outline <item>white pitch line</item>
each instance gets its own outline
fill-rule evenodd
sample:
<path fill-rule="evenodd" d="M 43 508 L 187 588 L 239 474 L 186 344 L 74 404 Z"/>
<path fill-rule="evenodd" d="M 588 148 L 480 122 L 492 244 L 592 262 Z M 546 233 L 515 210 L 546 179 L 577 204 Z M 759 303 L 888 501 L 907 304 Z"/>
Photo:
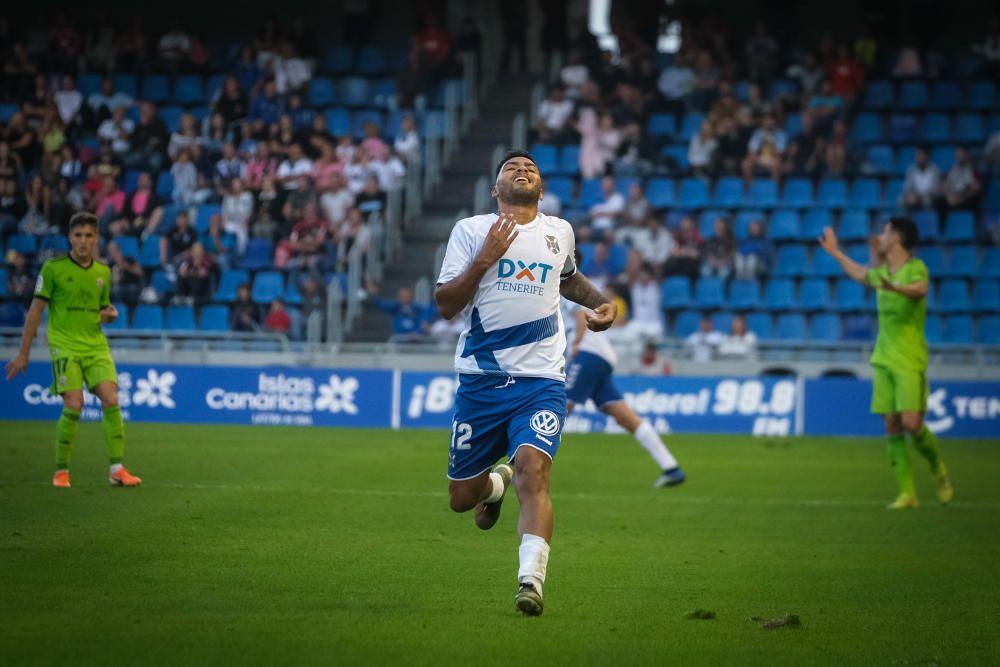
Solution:
<path fill-rule="evenodd" d="M 241 491 L 259 493 L 303 493 L 325 495 L 348 495 L 382 497 L 446 498 L 448 494 L 443 491 L 400 491 L 377 489 L 283 487 L 279 486 L 179 483 L 146 483 L 144 489 Z M 737 505 L 752 504 L 791 507 L 881 507 L 885 505 L 884 501 L 858 499 L 807 499 L 695 496 L 668 490 L 650 495 L 663 495 L 663 503 Z M 613 501 L 633 501 L 638 498 L 633 495 L 581 493 L 557 493 L 551 495 L 556 500 Z M 948 507 L 956 509 L 973 509 L 1000 510 L 1000 502 L 959 502 L 950 503 Z M 48 486 L 48 482 L 0 482 L 0 488 Z M 93 488 L 104 485 L 82 483 L 74 486 Z"/>

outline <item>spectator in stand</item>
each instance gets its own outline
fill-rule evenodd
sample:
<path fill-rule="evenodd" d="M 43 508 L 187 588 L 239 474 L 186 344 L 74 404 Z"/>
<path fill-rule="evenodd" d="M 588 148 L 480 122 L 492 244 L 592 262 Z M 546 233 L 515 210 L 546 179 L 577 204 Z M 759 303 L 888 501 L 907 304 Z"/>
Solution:
<path fill-rule="evenodd" d="M 21 182 L 24 176 L 24 171 L 21 160 L 19 155 L 11 149 L 11 145 L 6 141 L 0 141 L 0 179 L 9 179 L 17 183 Z"/>
<path fill-rule="evenodd" d="M 258 147 L 257 153 L 251 157 L 247 164 L 246 173 L 246 177 L 249 187 L 254 190 L 259 190 L 266 179 L 277 179 L 278 163 L 271 155 L 269 146 L 267 142 L 262 142 Z"/>
<path fill-rule="evenodd" d="M 58 111 L 59 117 L 65 127 L 69 127 L 75 124 L 79 121 L 78 115 L 84 102 L 82 94 L 76 88 L 76 84 L 74 78 L 69 75 L 64 75 L 61 81 L 61 89 L 57 91 L 53 94 L 53 100 Z"/>
<path fill-rule="evenodd" d="M 328 190 L 338 176 L 343 176 L 344 170 L 344 166 L 338 159 L 331 143 L 322 142 L 319 155 L 313 162 L 312 174 L 311 175 L 317 189 L 322 192 Z"/>
<path fill-rule="evenodd" d="M 772 114 L 765 117 L 762 127 L 754 132 L 747 146 L 748 150 L 743 163 L 743 177 L 749 183 L 755 175 L 760 174 L 770 175 L 776 181 L 780 180 L 784 155 L 787 145 L 787 139 L 784 131 L 777 127 L 776 119 Z"/>
<path fill-rule="evenodd" d="M 297 185 L 295 189 L 288 192 L 283 206 L 281 212 L 283 216 L 288 223 L 293 225 L 301 219 L 307 206 L 316 204 L 317 198 L 317 193 L 312 183 L 311 177 L 307 175 L 301 175 L 297 177 Z"/>
<path fill-rule="evenodd" d="M 16 181 L 12 179 L 0 180 L 0 245 L 5 245 L 6 239 L 17 228 L 17 222 L 28 212 L 28 205 L 24 194 L 18 189 Z"/>
<path fill-rule="evenodd" d="M 674 246 L 664 268 L 665 275 L 685 275 L 693 280 L 697 278 L 700 273 L 701 256 L 704 240 L 691 216 L 685 216 L 681 221 L 679 229 L 674 233 Z"/>
<path fill-rule="evenodd" d="M 300 292 L 302 297 L 301 310 L 302 318 L 308 327 L 308 322 L 313 313 L 317 313 L 320 318 L 321 328 L 325 328 L 326 311 L 327 301 L 326 289 L 322 282 L 312 275 L 307 275 L 303 280 L 300 288 Z"/>
<path fill-rule="evenodd" d="M 348 212 L 346 222 L 336 232 L 338 270 L 346 270 L 351 254 L 361 257 L 363 267 L 370 245 L 371 233 L 360 210 L 352 207 Z"/>
<path fill-rule="evenodd" d="M 365 138 L 362 140 L 360 148 L 367 153 L 371 159 L 383 161 L 388 158 L 390 150 L 389 146 L 383 141 L 379 135 L 379 128 L 377 124 L 371 120 L 365 123 L 363 130 Z"/>
<path fill-rule="evenodd" d="M 267 79 L 257 94 L 251 99 L 248 115 L 254 134 L 259 137 L 264 136 L 266 129 L 271 125 L 277 123 L 284 112 L 284 106 L 281 98 L 278 94 L 274 79 Z"/>
<path fill-rule="evenodd" d="M 637 250 L 643 262 L 652 266 L 657 276 L 661 273 L 674 248 L 675 242 L 673 237 L 656 216 L 651 213 L 644 222 L 642 227 L 634 231 L 631 237 L 632 246 Z"/>
<path fill-rule="evenodd" d="M 341 174 L 334 178 L 331 185 L 320 197 L 320 206 L 326 218 L 334 230 L 338 229 L 346 220 L 348 211 L 354 206 L 355 197 L 347 187 L 345 176 Z"/>
<path fill-rule="evenodd" d="M 276 127 L 272 126 L 269 131 L 272 152 L 279 157 L 287 157 L 290 151 L 292 144 L 298 144 L 302 145 L 304 154 L 308 157 L 305 147 L 300 140 L 302 137 L 301 133 L 297 132 L 291 117 L 288 113 L 284 113 L 280 117 Z"/>
<path fill-rule="evenodd" d="M 191 40 L 187 33 L 179 26 L 177 19 L 173 19 L 171 27 L 160 39 L 158 43 L 158 52 L 160 61 L 170 74 L 177 74 L 183 63 L 187 61 L 191 46 Z"/>
<path fill-rule="evenodd" d="M 242 256 L 245 252 L 249 235 L 249 223 L 254 210 L 254 199 L 251 193 L 245 190 L 243 179 L 235 178 L 229 181 L 228 190 L 223 198 L 221 207 L 222 225 L 223 230 L 235 236 L 237 243 L 237 253 Z"/>
<path fill-rule="evenodd" d="M 451 49 L 451 36 L 447 29 L 440 25 L 438 18 L 435 13 L 429 11 L 426 15 L 423 28 L 412 36 L 412 49 L 418 54 L 420 59 L 434 72 L 440 72 L 445 65 L 450 55 Z"/>
<path fill-rule="evenodd" d="M 708 110 L 714 100 L 720 79 L 720 71 L 716 66 L 711 52 L 705 48 L 698 53 L 693 70 L 694 75 L 691 84 L 690 102 L 693 108 L 700 111 Z"/>
<path fill-rule="evenodd" d="M 277 180 L 286 191 L 296 190 L 299 186 L 299 176 L 307 176 L 311 175 L 313 167 L 312 161 L 305 157 L 301 144 L 293 143 L 289 148 L 288 157 L 280 163 L 277 172 Z"/>
<path fill-rule="evenodd" d="M 412 49 L 408 57 L 406 67 L 400 74 L 397 84 L 397 97 L 400 108 L 405 109 L 413 109 L 416 103 L 417 98 L 425 96 L 431 84 L 431 78 L 429 68 L 423 61 L 419 50 Z"/>
<path fill-rule="evenodd" d="M 250 332 L 258 330 L 260 322 L 260 314 L 258 306 L 252 301 L 250 285 L 245 284 L 238 287 L 236 300 L 230 308 L 230 328 L 235 331 L 244 332 Z"/>
<path fill-rule="evenodd" d="M 32 57 L 22 41 L 15 41 L 3 65 L 4 85 L 0 89 L 0 93 L 7 99 L 24 99 L 30 93 L 34 76 L 38 68 Z"/>
<path fill-rule="evenodd" d="M 716 136 L 718 146 L 715 153 L 717 167 L 716 172 L 720 171 L 725 174 L 735 174 L 739 172 L 746 155 L 747 140 L 743 134 L 734 118 L 722 118 L 718 125 Z"/>
<path fill-rule="evenodd" d="M 853 147 L 846 124 L 843 120 L 837 119 L 834 123 L 832 132 L 826 143 L 824 153 L 825 175 L 838 177 L 844 175 L 847 165 L 854 162 L 848 159 L 853 151 Z"/>
<path fill-rule="evenodd" d="M 115 111 L 120 108 L 126 108 L 131 106 L 136 102 L 132 96 L 120 91 L 116 91 L 113 79 L 107 75 L 102 80 L 100 91 L 93 93 L 87 98 L 86 103 L 96 119 L 101 119 L 113 116 Z"/>
<path fill-rule="evenodd" d="M 225 143 L 222 148 L 222 156 L 216 163 L 214 167 L 214 181 L 217 187 L 224 190 L 229 181 L 234 180 L 240 180 L 246 177 L 246 164 L 242 158 L 238 155 L 234 146 L 232 143 Z"/>
<path fill-rule="evenodd" d="M 311 270 L 315 272 L 320 270 L 325 251 L 325 245 L 329 232 L 329 224 L 319 216 L 315 205 L 309 204 L 304 208 L 301 220 L 295 224 L 288 239 L 279 243 L 275 259 L 275 264 L 282 268 L 286 267 Z"/>
<path fill-rule="evenodd" d="M 831 85 L 831 92 L 843 98 L 847 106 L 852 105 L 853 101 L 864 84 L 864 75 L 862 67 L 851 55 L 847 45 L 843 44 L 837 47 L 837 55 L 826 68 Z"/>
<path fill-rule="evenodd" d="M 168 143 L 168 133 L 165 124 L 157 115 L 157 108 L 153 103 L 143 102 L 140 106 L 140 119 L 131 136 L 131 151 L 126 158 L 126 165 L 130 168 L 140 168 L 157 174 L 162 168 L 164 163 L 163 153 Z"/>
<path fill-rule="evenodd" d="M 278 235 L 280 225 L 283 221 L 282 213 L 283 203 L 283 194 L 279 192 L 274 178 L 266 178 L 257 194 L 257 208 L 258 214 L 251 229 L 254 238 L 272 238 Z"/>
<path fill-rule="evenodd" d="M 716 152 L 718 145 L 718 141 L 715 136 L 711 121 L 706 119 L 701 122 L 700 131 L 691 138 L 688 149 L 688 162 L 695 176 L 705 178 L 714 175 Z"/>
<path fill-rule="evenodd" d="M 648 264 L 642 264 L 639 270 L 637 280 L 631 285 L 630 294 L 631 318 L 622 330 L 622 336 L 629 339 L 646 339 L 659 340 L 663 335 L 663 328 L 661 308 L 661 295 L 660 286 L 654 278 L 655 274 L 653 267 Z"/>
<path fill-rule="evenodd" d="M 272 60 L 271 65 L 274 74 L 275 86 L 279 95 L 284 95 L 294 92 L 301 91 L 311 78 L 312 74 L 308 65 L 305 60 L 298 56 L 294 46 L 289 42 L 283 42 L 279 48 L 278 55 Z"/>
<path fill-rule="evenodd" d="M 547 189 L 547 183 L 543 178 L 541 183 L 542 191 L 542 196 L 539 201 L 538 212 L 544 215 L 559 217 L 562 215 L 562 202 L 559 196 L 555 193 Z"/>
<path fill-rule="evenodd" d="M 813 52 L 809 51 L 802 54 L 799 59 L 786 70 L 786 76 L 798 83 L 801 94 L 804 98 L 808 98 L 818 90 L 821 83 L 826 77 L 826 73 Z"/>
<path fill-rule="evenodd" d="M 915 154 L 915 162 L 907 169 L 902 192 L 902 204 L 906 209 L 933 208 L 937 206 L 940 200 L 942 192 L 942 176 L 939 168 L 930 160 L 928 151 L 924 148 L 918 148 Z"/>
<path fill-rule="evenodd" d="M 637 181 L 629 185 L 628 197 L 621 217 L 621 222 L 624 226 L 633 227 L 638 227 L 645 224 L 646 220 L 652 213 L 652 208 L 648 200 L 645 196 L 642 183 Z"/>
<path fill-rule="evenodd" d="M 680 52 L 675 55 L 673 62 L 662 71 L 657 82 L 657 88 L 661 95 L 666 109 L 670 113 L 678 114 L 686 112 L 686 101 L 692 89 L 694 80 L 694 71 L 691 66 L 691 61 L 687 54 Z"/>
<path fill-rule="evenodd" d="M 980 74 L 995 80 L 1000 78 L 1000 19 L 994 17 L 990 20 L 989 27 L 989 32 L 982 42 L 972 46 L 972 50 L 982 58 L 983 62 L 981 66 Z"/>
<path fill-rule="evenodd" d="M 395 300 L 382 298 L 376 295 L 372 299 L 373 305 L 383 312 L 392 316 L 392 335 L 391 340 L 398 342 L 412 342 L 424 340 L 430 329 L 430 325 L 427 308 L 414 303 L 414 291 L 412 287 L 400 287 Z"/>
<path fill-rule="evenodd" d="M 979 202 L 982 192 L 982 182 L 971 160 L 967 150 L 963 147 L 956 147 L 954 164 L 945 176 L 943 188 L 945 202 L 950 209 L 961 209 L 976 210 L 979 206 Z"/>
<path fill-rule="evenodd" d="M 376 177 L 379 189 L 385 193 L 401 190 L 404 186 L 406 173 L 406 165 L 394 149 L 390 149 L 388 156 L 385 160 L 371 159 L 368 164 L 369 171 Z"/>
<path fill-rule="evenodd" d="M 53 110 L 47 115 L 39 134 L 41 141 L 43 152 L 43 157 L 46 155 L 59 152 L 66 142 L 66 136 L 62 122 L 58 113 Z"/>
<path fill-rule="evenodd" d="M 225 78 L 223 85 L 212 103 L 212 111 L 221 115 L 227 125 L 248 116 L 248 99 L 235 76 L 230 75 Z"/>
<path fill-rule="evenodd" d="M 626 200 L 617 189 L 615 178 L 611 176 L 606 176 L 601 180 L 602 201 L 593 205 L 589 210 L 592 230 L 597 238 L 606 238 L 611 236 L 626 210 Z"/>
<path fill-rule="evenodd" d="M 633 372 L 637 375 L 646 376 L 662 376 L 671 374 L 671 367 L 669 361 L 664 354 L 662 357 L 658 351 L 656 342 L 652 341 L 647 341 L 644 346 L 636 367 Z"/>
<path fill-rule="evenodd" d="M 580 96 L 580 91 L 582 87 L 589 79 L 589 70 L 582 57 L 582 53 L 577 49 L 573 49 L 568 54 L 564 66 L 560 69 L 559 81 L 565 88 L 567 97 L 572 100 L 577 100 Z"/>
<path fill-rule="evenodd" d="M 144 172 L 139 175 L 136 190 L 126 198 L 121 218 L 115 221 L 108 227 L 112 235 L 131 234 L 145 238 L 156 231 L 160 224 L 164 213 L 162 200 L 154 190 L 151 176 L 148 172 Z"/>
<path fill-rule="evenodd" d="M 919 51 L 912 46 L 904 46 L 900 51 L 899 55 L 891 73 L 893 78 L 902 79 L 908 79 L 923 77 L 924 70 Z"/>
<path fill-rule="evenodd" d="M 702 275 L 708 277 L 714 276 L 726 280 L 733 272 L 737 246 L 737 241 L 731 223 L 724 218 L 720 217 L 715 220 L 714 227 L 714 235 L 705 243 L 704 262 L 702 266 Z"/>
<path fill-rule="evenodd" d="M 1000 127 L 988 138 L 983 150 L 983 158 L 986 163 L 994 168 L 1000 166 Z"/>
<path fill-rule="evenodd" d="M 195 242 L 179 265 L 177 271 L 177 282 L 178 296 L 188 302 L 200 306 L 210 300 L 213 288 L 213 284 L 218 282 L 219 276 L 219 268 L 213 257 L 207 253 L 201 243 Z"/>
<path fill-rule="evenodd" d="M 292 327 L 291 319 L 285 307 L 284 301 L 279 297 L 272 301 L 267 315 L 264 322 L 264 329 L 270 332 L 288 335 Z"/>
<path fill-rule="evenodd" d="M 753 332 L 748 330 L 746 320 L 743 315 L 735 315 L 732 321 L 730 334 L 722 338 L 718 345 L 718 357 L 728 359 L 749 359 L 753 357 L 756 351 L 757 337 Z"/>
<path fill-rule="evenodd" d="M 92 201 L 92 211 L 98 218 L 104 227 L 123 211 L 125 203 L 125 194 L 118 186 L 115 178 L 109 175 L 103 178 L 101 190 L 97 194 Z"/>
<path fill-rule="evenodd" d="M 101 123 L 97 131 L 97 137 L 104 141 L 110 142 L 113 152 L 119 155 L 124 155 L 128 153 L 131 147 L 131 136 L 135 126 L 132 120 L 126 117 L 126 107 L 120 105 L 112 112 L 110 117 Z"/>
<path fill-rule="evenodd" d="M 753 33 L 747 42 L 745 49 L 750 80 L 765 81 L 770 80 L 777 62 L 778 52 L 778 45 L 773 36 L 769 33 L 765 22 L 761 21 L 755 25 Z"/>
<path fill-rule="evenodd" d="M 359 193 L 355 199 L 355 205 L 365 216 L 367 220 L 375 213 L 381 213 L 384 211 L 387 201 L 386 193 L 379 189 L 379 183 L 377 178 L 373 176 L 366 180 L 364 189 Z"/>
<path fill-rule="evenodd" d="M 581 112 L 580 130 L 582 139 L 580 159 L 581 165 L 581 172 L 585 178 L 591 178 L 605 174 L 618 153 L 623 141 L 623 132 L 615 125 L 614 118 L 608 113 L 601 113 L 596 118 L 596 125 L 591 125 L 592 111 L 586 109 Z"/>
<path fill-rule="evenodd" d="M 844 98 L 834 92 L 830 80 L 824 80 L 820 85 L 820 91 L 810 98 L 807 106 L 817 127 L 822 130 L 830 128 L 837 117 L 844 111 Z"/>
<path fill-rule="evenodd" d="M 108 243 L 108 263 L 111 273 L 110 298 L 112 302 L 125 302 L 130 308 L 135 306 L 138 302 L 145 278 L 145 273 L 135 257 L 128 257 L 124 256 L 118 244 L 113 240 Z"/>
<path fill-rule="evenodd" d="M 394 141 L 394 148 L 408 166 L 415 166 L 421 164 L 421 146 L 420 137 L 413 116 L 409 114 L 402 117 L 400 125 L 400 130 Z"/>
<path fill-rule="evenodd" d="M 262 71 L 257 61 L 257 57 L 252 46 L 246 45 L 241 50 L 239 59 L 234 68 L 232 76 L 236 79 L 239 85 L 242 90 L 251 92 L 256 88 L 262 77 Z"/>
<path fill-rule="evenodd" d="M 179 151 L 170 170 L 174 180 L 172 194 L 172 198 L 174 202 L 187 206 L 195 204 L 195 194 L 198 188 L 198 174 L 197 169 L 191 159 L 190 149 L 184 148 Z"/>
<path fill-rule="evenodd" d="M 705 315 L 700 319 L 699 330 L 689 335 L 685 341 L 685 345 L 694 361 L 701 362 L 711 361 L 723 340 L 723 335 L 714 330 L 711 317 Z"/>
<path fill-rule="evenodd" d="M 307 146 L 307 157 L 314 159 L 320 155 L 324 147 L 328 146 L 332 147 L 336 145 L 337 139 L 329 130 L 326 119 L 325 114 L 316 114 L 312 117 L 308 126 L 300 132 L 300 136 L 304 139 L 303 143 Z"/>
<path fill-rule="evenodd" d="M 35 278 L 24 254 L 12 250 L 11 267 L 8 272 L 6 289 L 8 297 L 25 305 L 29 304 L 32 300 L 35 286 Z"/>
<path fill-rule="evenodd" d="M 760 220 L 754 220 L 749 224 L 747 238 L 740 243 L 739 251 L 734 258 L 734 266 L 737 279 L 748 280 L 756 279 L 767 273 L 769 267 L 771 252 L 771 243 L 766 237 L 764 225 Z"/>
<path fill-rule="evenodd" d="M 566 91 L 562 85 L 557 84 L 552 86 L 549 97 L 541 102 L 538 108 L 538 117 L 536 127 L 539 141 L 546 142 L 560 143 L 571 140 L 574 134 L 572 123 L 574 108 L 574 103 L 566 97 Z"/>
<path fill-rule="evenodd" d="M 192 226 L 187 212 L 182 210 L 177 215 L 174 228 L 160 238 L 160 263 L 163 269 L 177 264 L 185 258 L 188 251 L 198 240 L 197 233 Z"/>

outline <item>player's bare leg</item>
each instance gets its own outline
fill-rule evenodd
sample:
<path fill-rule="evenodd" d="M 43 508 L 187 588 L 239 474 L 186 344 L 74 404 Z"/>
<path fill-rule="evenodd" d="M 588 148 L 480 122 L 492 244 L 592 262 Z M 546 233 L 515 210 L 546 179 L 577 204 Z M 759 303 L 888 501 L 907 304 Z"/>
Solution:
<path fill-rule="evenodd" d="M 634 412 L 626 402 L 622 400 L 609 403 L 601 407 L 602 411 L 614 418 L 616 422 L 632 434 L 639 443 L 657 463 L 663 472 L 653 485 L 660 488 L 675 486 L 684 482 L 686 478 L 685 474 L 652 425 Z"/>
<path fill-rule="evenodd" d="M 61 488 L 67 488 L 71 486 L 68 466 L 71 458 L 76 433 L 84 401 L 82 390 L 71 390 L 62 393 L 63 409 L 57 427 L 56 460 L 56 471 L 53 477 L 53 486 Z"/>
<path fill-rule="evenodd" d="M 484 530 L 492 528 L 498 520 L 503 499 L 507 489 L 510 485 L 514 470 L 504 462 L 489 471 L 468 480 L 452 480 L 449 485 L 450 506 L 453 511 L 460 513 L 476 508 L 475 522 L 477 526 Z"/>
<path fill-rule="evenodd" d="M 954 493 L 953 487 L 945 465 L 940 456 L 938 444 L 936 436 L 925 426 L 923 413 L 915 412 L 902 412 L 901 417 L 902 429 L 909 435 L 915 448 L 928 462 L 932 473 L 935 477 L 937 487 L 936 491 L 939 501 L 943 504 L 947 504 L 952 500 Z"/>
<path fill-rule="evenodd" d="M 887 507 L 891 509 L 911 509 L 919 506 L 915 491 L 910 460 L 905 439 L 902 420 L 899 414 L 887 414 L 883 416 L 886 427 L 888 444 L 888 454 L 899 489 L 899 496 Z"/>
<path fill-rule="evenodd" d="M 124 452 L 124 424 L 118 401 L 118 387 L 115 382 L 105 381 L 97 384 L 94 390 L 102 405 L 102 423 L 109 459 L 109 482 L 114 486 L 133 487 L 141 484 L 141 479 L 129 473 L 122 463 Z"/>
<path fill-rule="evenodd" d="M 516 452 L 514 460 L 515 486 L 521 507 L 519 530 L 521 541 L 519 549 L 519 590 L 515 599 L 518 610 L 527 615 L 541 615 L 543 610 L 542 589 L 546 572 L 554 520 L 549 488 L 551 461 L 548 456 L 530 446 L 521 446 Z"/>

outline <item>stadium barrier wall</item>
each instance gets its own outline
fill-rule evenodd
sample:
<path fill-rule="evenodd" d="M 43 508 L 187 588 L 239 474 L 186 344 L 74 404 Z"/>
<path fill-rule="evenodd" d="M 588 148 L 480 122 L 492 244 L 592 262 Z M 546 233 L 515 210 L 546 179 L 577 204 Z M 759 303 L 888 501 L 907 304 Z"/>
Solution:
<path fill-rule="evenodd" d="M 228 367 L 138 364 L 119 365 L 119 400 L 127 420 L 140 422 L 402 428 L 450 428 L 456 382 L 455 374 L 365 369 L 314 369 L 287 367 Z M 776 377 L 633 377 L 615 379 L 632 407 L 662 432 L 782 435 L 879 435 L 884 431 L 880 418 L 869 413 L 870 381 L 844 378 L 800 379 Z M 1000 382 L 940 382 L 931 384 L 927 421 L 932 430 L 953 437 L 1000 437 Z M 25 375 L 0 384 L 0 419 L 55 420 L 61 400 L 49 393 L 51 366 L 42 362 L 32 362 Z M 590 403 L 578 407 L 565 423 L 567 432 L 621 432 L 617 426 Z M 100 410 L 95 398 L 87 394 L 83 419 L 100 420 Z"/>

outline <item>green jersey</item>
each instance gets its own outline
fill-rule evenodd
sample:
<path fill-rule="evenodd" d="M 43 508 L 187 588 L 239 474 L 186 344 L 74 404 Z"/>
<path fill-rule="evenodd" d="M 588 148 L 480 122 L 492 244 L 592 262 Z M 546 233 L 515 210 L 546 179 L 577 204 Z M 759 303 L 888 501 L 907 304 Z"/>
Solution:
<path fill-rule="evenodd" d="M 110 288 L 111 276 L 109 267 L 95 260 L 85 268 L 68 256 L 45 261 L 38 278 L 34 295 L 49 302 L 48 337 L 50 349 L 53 356 L 87 356 L 109 351 L 108 343 L 101 329 L 99 311 L 110 304 Z"/>
<path fill-rule="evenodd" d="M 926 298 L 912 299 L 892 291 L 881 289 L 882 277 L 900 286 L 929 281 L 928 269 L 920 259 L 911 256 L 895 273 L 891 273 L 887 263 L 869 270 L 866 277 L 869 284 L 877 289 L 878 334 L 871 360 L 873 365 L 899 370 L 925 372 L 928 361 L 928 348 L 925 336 Z"/>

